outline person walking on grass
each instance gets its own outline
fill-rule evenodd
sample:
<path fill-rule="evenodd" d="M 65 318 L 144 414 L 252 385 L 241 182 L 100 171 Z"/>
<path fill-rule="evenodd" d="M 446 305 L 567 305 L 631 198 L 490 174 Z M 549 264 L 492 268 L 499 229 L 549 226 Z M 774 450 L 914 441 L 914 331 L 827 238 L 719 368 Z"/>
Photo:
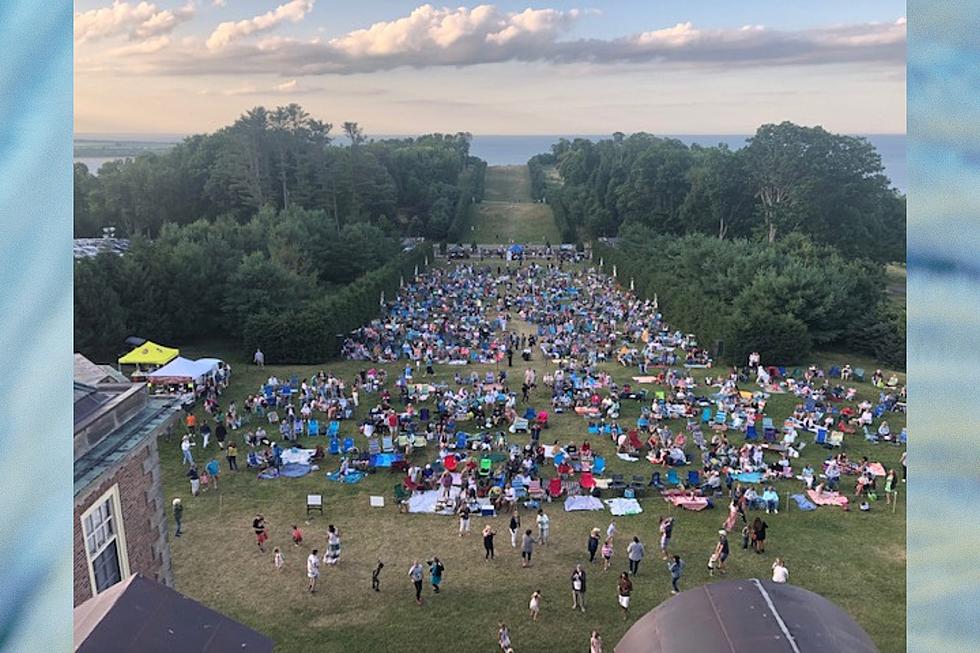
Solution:
<path fill-rule="evenodd" d="M 511 536 L 511 543 L 513 548 L 517 548 L 517 538 L 521 523 L 520 520 L 520 516 L 516 508 L 515 508 L 512 513 L 509 525 L 509 528 Z"/>
<path fill-rule="evenodd" d="M 338 565 L 341 551 L 341 542 L 339 532 L 332 523 L 328 527 L 328 548 L 324 555 L 323 561 L 327 564 L 333 566 Z"/>
<path fill-rule="evenodd" d="M 668 562 L 668 569 L 671 575 L 672 590 L 671 593 L 676 594 L 680 592 L 678 584 L 682 574 L 684 566 L 684 562 L 679 556 L 675 554 L 670 562 Z"/>
<path fill-rule="evenodd" d="M 884 491 L 886 499 L 886 505 L 890 505 L 893 501 L 897 503 L 897 484 L 898 482 L 897 475 L 894 469 L 890 469 L 885 478 Z"/>
<path fill-rule="evenodd" d="M 238 471 L 237 462 L 237 446 L 233 443 L 229 443 L 226 452 L 226 458 L 228 465 L 230 471 Z"/>
<path fill-rule="evenodd" d="M 408 574 L 413 583 L 415 590 L 415 598 L 417 605 L 422 606 L 422 600 L 421 596 L 423 584 L 424 569 L 418 560 L 415 560 L 409 570 Z"/>
<path fill-rule="evenodd" d="M 311 594 L 315 593 L 317 581 L 319 574 L 319 563 L 318 550 L 313 549 L 307 560 L 307 573 L 309 581 L 308 590 Z"/>
<path fill-rule="evenodd" d="M 284 565 L 284 558 L 282 553 L 279 547 L 275 547 L 273 553 L 274 551 L 274 563 L 276 570 L 281 572 Z"/>
<path fill-rule="evenodd" d="M 634 536 L 633 540 L 627 548 L 627 553 L 629 561 L 629 567 L 630 573 L 634 576 L 638 574 L 639 565 L 645 554 L 645 550 L 644 545 L 640 542 L 638 537 Z"/>
<path fill-rule="evenodd" d="M 372 572 L 372 589 L 376 592 L 380 592 L 380 575 L 382 568 L 383 570 L 384 565 L 380 558 L 378 558 L 377 565 Z"/>
<path fill-rule="evenodd" d="M 303 534 L 301 530 L 297 525 L 292 525 L 292 539 L 294 543 L 294 546 L 300 546 L 303 541 Z"/>
<path fill-rule="evenodd" d="M 445 567 L 438 557 L 434 556 L 432 560 L 426 561 L 430 569 L 430 580 L 434 593 L 439 593 L 443 574 Z"/>
<path fill-rule="evenodd" d="M 663 560 L 668 560 L 669 556 L 669 552 L 668 550 L 672 533 L 673 521 L 673 517 L 659 517 L 660 547 Z"/>
<path fill-rule="evenodd" d="M 200 492 L 200 476 L 195 464 L 192 463 L 186 474 L 190 482 L 191 492 L 192 496 L 198 496 Z"/>
<path fill-rule="evenodd" d="M 541 595 L 540 590 L 537 590 L 532 593 L 529 604 L 529 615 L 535 623 L 538 619 L 540 608 Z"/>
<path fill-rule="evenodd" d="M 535 539 L 532 535 L 532 531 L 530 529 L 526 529 L 521 541 L 522 563 L 522 567 L 526 568 L 531 566 L 531 560 L 533 552 L 533 546 L 535 543 Z"/>
<path fill-rule="evenodd" d="M 608 570 L 610 566 L 613 553 L 613 541 L 612 537 L 607 537 L 602 547 L 601 553 L 604 563 L 603 570 L 604 572 Z"/>
<path fill-rule="evenodd" d="M 753 549 L 759 554 L 764 553 L 765 549 L 766 531 L 769 525 L 757 516 L 752 523 L 752 529 Z"/>
<path fill-rule="evenodd" d="M 484 528 L 482 532 L 484 549 L 485 549 L 485 560 L 492 560 L 494 557 L 494 540 L 495 532 L 491 526 L 488 523 Z"/>
<path fill-rule="evenodd" d="M 719 538 L 711 557 L 709 560 L 709 575 L 713 577 L 715 568 L 722 574 L 726 574 L 725 567 L 725 563 L 729 554 L 729 545 L 726 531 L 722 529 L 718 531 Z"/>
<path fill-rule="evenodd" d="M 174 498 L 172 503 L 174 520 L 176 525 L 175 537 L 180 537 L 182 533 L 181 527 L 183 510 L 183 506 L 180 498 Z"/>
<path fill-rule="evenodd" d="M 469 534 L 470 530 L 470 518 L 471 512 L 469 506 L 464 502 L 459 511 L 459 537 L 462 538 L 465 534 Z"/>
<path fill-rule="evenodd" d="M 539 541 L 542 546 L 546 545 L 548 541 L 550 530 L 550 517 L 545 513 L 543 509 L 539 509 L 538 511 L 536 520 L 539 534 Z"/>
<path fill-rule="evenodd" d="M 628 617 L 631 593 L 633 588 L 629 573 L 624 571 L 621 575 L 618 581 L 618 600 L 622 613 L 624 622 Z"/>
<path fill-rule="evenodd" d="M 586 611 L 585 599 L 586 587 L 586 573 L 581 567 L 581 565 L 576 565 L 571 577 L 573 596 L 573 610 L 580 608 L 583 613 Z"/>
<path fill-rule="evenodd" d="M 505 653 L 513 653 L 513 650 L 509 630 L 506 624 L 501 622 L 498 628 L 498 643 L 502 652 Z"/>
<path fill-rule="evenodd" d="M 598 631 L 593 630 L 590 637 L 590 646 L 589 653 L 603 653 L 602 643 L 602 639 Z"/>
<path fill-rule="evenodd" d="M 191 453 L 191 444 L 189 435 L 184 435 L 181 442 L 182 460 L 182 464 L 193 465 L 194 463 Z"/>
<path fill-rule="evenodd" d="M 264 542 L 268 540 L 268 536 L 267 532 L 265 519 L 261 514 L 257 514 L 253 522 L 252 527 L 255 533 L 258 548 L 264 553 Z"/>
<path fill-rule="evenodd" d="M 216 458 L 212 458 L 206 465 L 206 470 L 210 478 L 213 489 L 217 490 L 220 471 L 220 466 Z"/>
<path fill-rule="evenodd" d="M 606 530 L 606 538 L 612 541 L 617 532 L 615 521 L 611 521 Z"/>
<path fill-rule="evenodd" d="M 590 533 L 587 544 L 587 549 L 589 553 L 589 562 L 593 563 L 599 547 L 599 542 L 600 530 L 597 528 L 593 528 Z"/>

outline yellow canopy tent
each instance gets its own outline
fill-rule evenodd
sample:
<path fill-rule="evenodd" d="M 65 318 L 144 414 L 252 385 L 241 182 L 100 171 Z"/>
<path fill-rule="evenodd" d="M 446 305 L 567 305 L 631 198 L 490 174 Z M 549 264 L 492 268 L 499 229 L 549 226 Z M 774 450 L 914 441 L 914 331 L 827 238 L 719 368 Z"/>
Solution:
<path fill-rule="evenodd" d="M 146 342 L 132 350 L 132 351 L 118 359 L 118 363 L 122 365 L 163 365 L 171 361 L 179 355 L 179 350 L 175 348 L 170 348 L 149 341 Z"/>

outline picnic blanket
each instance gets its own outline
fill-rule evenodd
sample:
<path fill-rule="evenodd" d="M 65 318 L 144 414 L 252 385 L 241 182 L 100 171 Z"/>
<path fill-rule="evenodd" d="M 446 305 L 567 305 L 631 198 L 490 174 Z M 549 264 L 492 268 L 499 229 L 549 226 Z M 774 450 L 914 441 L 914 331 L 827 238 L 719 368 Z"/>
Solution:
<path fill-rule="evenodd" d="M 315 452 L 315 449 L 304 449 L 293 447 L 282 451 L 281 460 L 283 464 L 287 464 L 294 463 L 298 464 L 309 465 L 312 457 Z"/>
<path fill-rule="evenodd" d="M 584 406 L 579 406 L 574 409 L 576 414 L 584 416 L 596 416 L 600 414 L 600 410 L 596 408 Z"/>
<path fill-rule="evenodd" d="M 436 508 L 441 492 L 440 490 L 430 490 L 419 493 L 415 493 L 409 498 L 408 505 L 408 511 L 411 513 L 424 513 L 448 515 L 454 514 L 451 509 L 445 509 L 437 512 Z"/>
<path fill-rule="evenodd" d="M 638 383 L 645 384 L 655 383 L 657 378 L 656 376 L 632 376 L 632 380 Z"/>
<path fill-rule="evenodd" d="M 686 495 L 668 495 L 663 498 L 668 502 L 677 507 L 681 507 L 693 511 L 699 511 L 708 507 L 708 499 L 704 497 L 696 497 L 692 498 Z"/>
<path fill-rule="evenodd" d="M 817 506 L 811 502 L 803 495 L 799 494 L 791 495 L 791 497 L 796 503 L 799 509 L 807 511 L 815 510 Z"/>
<path fill-rule="evenodd" d="M 328 480 L 336 481 L 340 481 L 347 484 L 357 483 L 364 478 L 366 474 L 364 472 L 353 470 L 349 471 L 346 476 L 341 477 L 339 469 L 337 471 L 325 474 Z"/>
<path fill-rule="evenodd" d="M 310 473 L 312 469 L 309 464 L 295 463 L 287 463 L 282 466 L 279 471 L 279 476 L 294 478 L 304 476 Z"/>
<path fill-rule="evenodd" d="M 268 468 L 258 473 L 257 478 L 260 480 L 268 480 L 275 479 L 279 477 L 279 470 L 273 467 Z"/>
<path fill-rule="evenodd" d="M 884 467 L 881 463 L 876 462 L 874 463 L 870 463 L 867 467 L 868 470 L 872 472 L 876 476 L 885 476 L 886 474 Z"/>
<path fill-rule="evenodd" d="M 634 457 L 627 454 L 621 453 L 617 453 L 617 457 L 622 460 L 629 462 L 635 462 L 639 460 L 637 457 Z"/>
<path fill-rule="evenodd" d="M 605 500 L 605 502 L 609 507 L 611 513 L 615 516 L 635 515 L 643 512 L 639 502 L 634 498 L 629 499 L 625 498 L 614 498 Z"/>
<path fill-rule="evenodd" d="M 564 506 L 566 511 L 580 511 L 582 510 L 591 511 L 604 510 L 604 505 L 600 499 L 590 496 L 580 496 L 570 496 L 566 498 Z"/>
<path fill-rule="evenodd" d="M 762 480 L 762 472 L 740 472 L 734 475 L 734 479 L 739 482 L 746 483 L 760 483 Z"/>
<path fill-rule="evenodd" d="M 374 467 L 391 467 L 392 463 L 404 460 L 404 455 L 399 453 L 382 453 L 378 454 L 374 454 L 370 456 L 370 465 Z"/>
<path fill-rule="evenodd" d="M 811 501 L 818 505 L 835 505 L 843 507 L 846 507 L 848 503 L 847 497 L 834 492 L 829 493 L 825 492 L 822 496 L 818 497 L 815 490 L 807 490 L 807 494 Z"/>

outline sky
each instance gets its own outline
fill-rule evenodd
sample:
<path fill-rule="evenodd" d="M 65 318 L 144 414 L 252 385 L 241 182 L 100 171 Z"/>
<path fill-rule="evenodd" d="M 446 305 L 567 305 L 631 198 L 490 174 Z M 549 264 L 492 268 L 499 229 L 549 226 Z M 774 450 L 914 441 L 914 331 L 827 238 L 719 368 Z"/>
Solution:
<path fill-rule="evenodd" d="M 318 119 L 336 124 L 357 120 L 368 135 L 468 131 L 475 134 L 603 134 L 642 131 L 665 134 L 746 134 L 764 123 L 788 120 L 844 133 L 905 133 L 905 2 L 891 0 L 798 2 L 750 0 L 660 0 L 501 2 L 490 4 L 424 4 L 399 1 L 297 0 L 75 0 L 75 134 L 188 134 L 212 131 L 230 123 L 251 107 L 298 103 Z"/>

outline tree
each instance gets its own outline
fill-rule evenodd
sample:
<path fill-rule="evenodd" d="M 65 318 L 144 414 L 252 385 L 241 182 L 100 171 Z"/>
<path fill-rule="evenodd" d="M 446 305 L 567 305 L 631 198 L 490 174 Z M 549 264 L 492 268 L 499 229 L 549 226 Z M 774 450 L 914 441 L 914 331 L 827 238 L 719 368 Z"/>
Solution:
<path fill-rule="evenodd" d="M 344 122 L 342 127 L 346 135 L 350 142 L 350 160 L 349 158 L 350 170 L 351 204 L 351 215 L 355 221 L 359 214 L 359 209 L 357 195 L 356 175 L 357 155 L 358 146 L 364 141 L 363 131 L 356 122 Z"/>

